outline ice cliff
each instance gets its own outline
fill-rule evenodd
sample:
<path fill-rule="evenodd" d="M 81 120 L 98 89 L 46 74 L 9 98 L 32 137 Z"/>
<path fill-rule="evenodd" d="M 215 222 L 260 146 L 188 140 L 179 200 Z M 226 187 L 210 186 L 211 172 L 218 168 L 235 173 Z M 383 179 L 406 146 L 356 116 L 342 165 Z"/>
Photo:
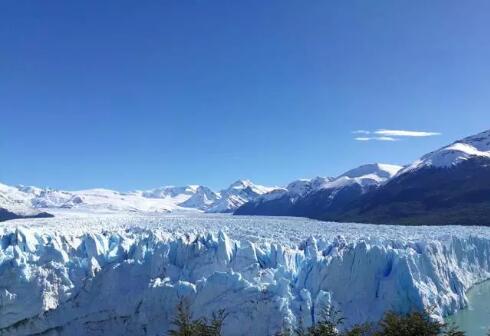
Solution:
<path fill-rule="evenodd" d="M 453 312 L 466 304 L 465 291 L 474 284 L 490 277 L 490 237 L 472 234 L 446 235 L 439 239 L 416 237 L 412 239 L 364 238 L 347 239 L 341 235 L 302 239 L 296 243 L 230 238 L 225 229 L 207 233 L 191 231 L 186 234 L 163 228 L 155 229 L 132 227 L 118 230 L 106 229 L 67 232 L 43 230 L 14 223 L 0 229 L 0 335 L 165 335 L 179 301 L 185 299 L 190 305 L 195 317 L 208 316 L 222 308 L 229 313 L 225 323 L 224 335 L 272 335 L 283 327 L 296 325 L 301 319 L 306 326 L 314 321 L 323 307 L 333 305 L 342 311 L 349 324 L 378 319 L 387 308 L 402 312 L 417 307 L 435 307 L 434 314 L 440 317 Z"/>

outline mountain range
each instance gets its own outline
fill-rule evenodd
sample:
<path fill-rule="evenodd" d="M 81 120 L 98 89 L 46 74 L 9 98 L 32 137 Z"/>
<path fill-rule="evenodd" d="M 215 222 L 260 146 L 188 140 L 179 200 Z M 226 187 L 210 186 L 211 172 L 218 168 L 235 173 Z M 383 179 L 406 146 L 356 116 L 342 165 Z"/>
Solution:
<path fill-rule="evenodd" d="M 169 186 L 143 191 L 121 192 L 105 189 L 93 189 L 77 191 L 66 191 L 43 188 L 20 186 L 8 186 L 0 183 L 0 220 L 30 217 L 46 217 L 53 216 L 48 212 L 53 212 L 57 209 L 71 209 L 76 211 L 107 212 L 127 211 L 132 212 L 154 212 L 197 211 L 226 213 L 232 212 L 237 208 L 263 194 L 272 191 L 274 188 L 257 185 L 248 180 L 238 180 L 225 189 L 215 193 L 208 187 L 197 185 L 192 185 L 180 187 Z"/>
<path fill-rule="evenodd" d="M 316 218 L 321 218 L 325 213 L 334 214 L 341 212 L 352 200 L 357 199 L 362 195 L 374 190 L 394 176 L 402 167 L 393 165 L 377 164 L 367 164 L 348 171 L 337 177 L 318 177 L 311 179 L 303 179 L 292 182 L 285 189 L 278 189 L 260 196 L 256 200 L 246 203 L 235 211 L 235 215 L 263 215 L 296 216 Z"/>
<path fill-rule="evenodd" d="M 325 177 L 318 187 L 317 179 L 295 181 L 282 191 L 265 194 L 237 209 L 235 215 L 270 215 L 301 216 L 330 221 L 388 224 L 433 225 L 457 224 L 464 225 L 490 225 L 490 129 L 478 134 L 464 138 L 423 156 L 411 164 L 404 167 L 376 164 L 362 166 L 333 179 Z"/>
<path fill-rule="evenodd" d="M 104 189 L 93 189 L 78 191 L 65 191 L 33 187 L 0 185 L 0 220 L 28 217 L 48 217 L 57 209 L 98 212 L 111 211 L 151 212 L 198 211 L 216 213 L 232 213 L 238 215 L 298 216 L 330 221 L 387 224 L 432 225 L 458 224 L 465 225 L 490 225 L 490 129 L 478 134 L 464 138 L 430 153 L 403 167 L 394 165 L 376 163 L 363 165 L 335 177 L 318 177 L 293 181 L 285 187 L 268 187 L 257 185 L 248 180 L 238 180 L 222 191 L 216 192 L 205 186 L 193 185 L 180 187 L 168 186 L 144 191 L 122 192 Z"/>

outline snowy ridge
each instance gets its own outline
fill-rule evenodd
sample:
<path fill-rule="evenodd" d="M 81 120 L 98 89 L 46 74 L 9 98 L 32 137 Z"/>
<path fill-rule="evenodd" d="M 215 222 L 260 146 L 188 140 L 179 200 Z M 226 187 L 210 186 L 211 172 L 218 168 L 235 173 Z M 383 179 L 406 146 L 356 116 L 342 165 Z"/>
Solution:
<path fill-rule="evenodd" d="M 186 299 L 197 316 L 206 315 L 223 308 L 230 314 L 225 322 L 224 335 L 271 335 L 286 325 L 296 325 L 301 318 L 308 326 L 324 305 L 334 305 L 343 311 L 348 323 L 377 319 L 387 308 L 406 312 L 414 307 L 433 306 L 438 317 L 453 312 L 466 304 L 464 292 L 472 285 L 490 277 L 490 229 L 452 227 L 450 233 L 445 227 L 416 228 L 346 224 L 327 224 L 302 219 L 240 218 L 225 216 L 194 218 L 163 216 L 155 217 L 106 216 L 99 217 L 66 217 L 61 221 L 53 219 L 39 221 L 17 220 L 1 227 L 0 272 L 0 300 L 2 307 L 0 318 L 0 335 L 27 335 L 49 331 L 51 335 L 119 334 L 144 335 L 161 335 L 168 328 L 179 300 Z M 314 236 L 306 237 L 306 226 Z"/>
<path fill-rule="evenodd" d="M 308 195 L 313 194 L 322 190 L 335 189 L 339 190 L 354 185 L 359 185 L 363 191 L 367 191 L 369 188 L 376 187 L 387 181 L 397 174 L 402 168 L 401 166 L 378 163 L 373 163 L 360 166 L 344 173 L 336 178 L 330 177 L 318 177 L 311 179 L 300 179 L 292 182 L 285 188 L 278 188 L 257 198 L 254 202 L 266 202 L 275 200 L 285 196 L 288 196 L 292 203 Z"/>
<path fill-rule="evenodd" d="M 376 163 L 371 164 L 367 164 L 348 171 L 324 186 L 324 188 L 341 188 L 349 185 L 356 184 L 360 185 L 363 188 L 374 186 L 378 186 L 395 176 L 402 167 L 395 165 Z"/>
<path fill-rule="evenodd" d="M 262 202 L 271 201 L 282 197 L 288 195 L 292 202 L 293 202 L 300 198 L 305 196 L 310 193 L 317 191 L 324 188 L 328 188 L 329 183 L 335 179 L 331 177 L 321 177 L 320 176 L 310 179 L 299 179 L 294 181 L 290 183 L 284 188 L 276 188 L 258 197 L 253 201 Z"/>
<path fill-rule="evenodd" d="M 483 158 L 490 159 L 490 130 L 487 130 L 478 134 L 464 138 L 442 148 L 427 154 L 423 156 L 399 172 L 399 175 L 425 167 L 447 168 L 458 164 L 469 159 L 478 157 Z"/>
<path fill-rule="evenodd" d="M 350 170 L 335 178 L 324 178 L 318 177 L 311 180 L 299 180 L 301 181 L 309 181 L 309 187 L 304 187 L 302 192 L 293 191 L 293 194 L 298 194 L 299 196 L 303 196 L 309 193 L 318 191 L 322 189 L 340 189 L 350 185 L 357 184 L 363 188 L 367 188 L 373 186 L 377 186 L 393 177 L 402 168 L 401 166 L 378 163 L 374 163 L 372 164 L 366 164 Z M 291 192 L 289 186 L 287 190 Z"/>
<path fill-rule="evenodd" d="M 263 195 L 278 189 L 277 187 L 267 187 L 253 184 L 250 180 L 238 180 L 229 186 L 231 187 L 223 190 L 219 193 L 219 199 L 206 210 L 206 212 L 213 213 L 223 213 L 232 212 L 247 202 L 252 201 Z"/>

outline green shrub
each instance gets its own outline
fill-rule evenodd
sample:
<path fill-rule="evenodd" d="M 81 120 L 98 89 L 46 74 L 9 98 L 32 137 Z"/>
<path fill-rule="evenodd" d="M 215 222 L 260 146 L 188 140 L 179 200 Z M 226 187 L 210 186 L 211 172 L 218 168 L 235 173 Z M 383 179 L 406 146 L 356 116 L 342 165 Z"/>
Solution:
<path fill-rule="evenodd" d="M 408 314 L 398 314 L 394 312 L 387 312 L 382 320 L 378 324 L 378 330 L 373 336 L 463 336 L 466 334 L 453 325 L 446 325 L 440 322 L 431 319 L 428 312 L 424 311 L 415 311 Z"/>
<path fill-rule="evenodd" d="M 423 311 L 419 312 L 417 311 L 407 314 L 398 314 L 394 312 L 387 312 L 384 316 L 382 320 L 375 324 L 370 324 L 356 325 L 349 329 L 341 330 L 345 319 L 340 316 L 339 312 L 330 308 L 322 310 L 321 319 L 308 328 L 304 328 L 300 320 L 299 327 L 293 330 L 287 329 L 275 335 L 278 336 L 465 336 L 465 333 L 459 330 L 453 325 L 449 326 L 437 321 L 431 319 L 429 313 Z M 168 333 L 172 336 L 220 336 L 224 321 L 227 316 L 223 310 L 213 315 L 212 319 L 208 320 L 204 318 L 193 320 L 190 312 L 189 305 L 182 301 L 177 307 L 177 312 L 172 324 L 176 327 Z"/>
<path fill-rule="evenodd" d="M 169 336 L 220 336 L 223 324 L 226 317 L 224 310 L 221 310 L 217 313 L 213 313 L 213 316 L 211 320 L 204 318 L 193 320 L 188 302 L 182 301 L 177 305 L 177 313 L 172 323 L 176 328 L 169 331 Z"/>
<path fill-rule="evenodd" d="M 305 330 L 301 327 L 293 331 L 288 331 L 280 333 L 281 336 L 463 336 L 466 334 L 459 330 L 454 326 L 448 326 L 436 321 L 432 320 L 427 312 L 414 312 L 407 314 L 399 314 L 392 312 L 387 312 L 381 321 L 376 324 L 369 324 L 357 325 L 349 329 L 341 331 L 344 319 L 339 317 L 338 312 L 325 311 L 321 320 Z"/>
<path fill-rule="evenodd" d="M 404 315 L 397 314 L 389 311 L 379 323 L 380 330 L 375 336 L 435 336 L 442 334 L 443 329 L 443 325 L 436 321 L 432 321 L 427 313 L 423 312 L 415 312 Z"/>

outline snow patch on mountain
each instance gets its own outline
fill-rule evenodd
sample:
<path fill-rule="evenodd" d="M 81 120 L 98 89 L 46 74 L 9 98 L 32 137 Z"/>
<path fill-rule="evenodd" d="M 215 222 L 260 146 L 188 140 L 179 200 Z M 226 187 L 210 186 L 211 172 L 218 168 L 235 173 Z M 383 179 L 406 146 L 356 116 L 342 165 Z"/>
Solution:
<path fill-rule="evenodd" d="M 435 318 L 440 318 L 467 305 L 465 291 L 473 285 L 490 277 L 490 229 L 474 227 L 413 227 L 323 223 L 302 219 L 256 217 L 250 218 L 208 215 L 200 217 L 154 216 L 86 215 L 80 218 L 68 216 L 36 221 L 16 220 L 0 226 L 0 299 L 2 310 L 0 317 L 0 335 L 29 335 L 41 333 L 56 335 L 161 335 L 167 331 L 174 316 L 177 303 L 183 299 L 189 303 L 195 317 L 208 316 L 222 308 L 229 314 L 224 324 L 224 335 L 272 335 L 284 327 L 298 325 L 300 320 L 306 327 L 316 320 L 322 308 L 332 306 L 341 310 L 346 318 L 347 325 L 377 319 L 387 310 L 406 312 L 414 308 L 432 307 Z"/>
<path fill-rule="evenodd" d="M 262 195 L 269 193 L 274 190 L 279 189 L 276 187 L 267 187 L 255 184 L 248 180 L 238 180 L 230 185 L 228 188 L 220 192 L 220 198 L 206 210 L 206 212 L 213 213 L 221 213 L 232 212 L 247 202 L 255 200 Z"/>
<path fill-rule="evenodd" d="M 334 179 L 330 177 L 316 177 L 312 179 L 302 179 L 291 182 L 286 188 L 289 193 L 293 196 L 297 196 L 300 197 L 305 195 L 310 192 L 324 188 Z"/>
<path fill-rule="evenodd" d="M 326 184 L 324 188 L 334 189 L 338 189 L 349 185 L 356 184 L 360 185 L 362 188 L 366 188 L 374 186 L 378 186 L 396 175 L 398 171 L 402 169 L 401 166 L 386 164 L 375 163 L 373 164 L 367 164 L 348 171 L 327 184 Z"/>
<path fill-rule="evenodd" d="M 362 165 L 354 169 L 348 171 L 340 176 L 346 176 L 350 178 L 355 178 L 367 176 L 374 175 L 379 178 L 389 179 L 395 175 L 402 167 L 397 165 L 378 163 L 374 163 L 372 164 L 368 164 Z"/>

